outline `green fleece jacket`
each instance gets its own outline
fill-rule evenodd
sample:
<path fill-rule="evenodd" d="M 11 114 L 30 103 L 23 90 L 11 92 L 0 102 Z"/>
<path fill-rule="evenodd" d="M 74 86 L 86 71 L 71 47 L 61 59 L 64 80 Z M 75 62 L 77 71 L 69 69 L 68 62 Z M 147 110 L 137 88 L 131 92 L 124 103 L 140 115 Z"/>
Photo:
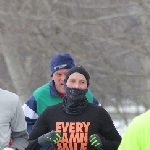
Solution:
<path fill-rule="evenodd" d="M 58 96 L 51 96 L 50 94 L 49 83 L 48 83 L 44 85 L 33 93 L 34 96 L 37 103 L 37 114 L 40 115 L 47 107 L 48 106 L 52 106 L 62 102 L 62 98 Z M 87 99 L 88 99 L 89 103 L 93 103 L 93 96 L 91 92 L 90 91 L 89 89 L 86 95 Z"/>

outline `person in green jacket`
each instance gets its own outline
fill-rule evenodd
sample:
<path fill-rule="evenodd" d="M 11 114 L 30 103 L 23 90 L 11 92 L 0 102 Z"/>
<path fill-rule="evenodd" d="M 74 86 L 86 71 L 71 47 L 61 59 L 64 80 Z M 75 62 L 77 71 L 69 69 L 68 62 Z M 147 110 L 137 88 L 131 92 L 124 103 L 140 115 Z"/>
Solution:
<path fill-rule="evenodd" d="M 24 113 L 25 115 L 25 119 L 27 123 L 27 130 L 29 134 L 33 126 L 42 112 L 49 106 L 52 106 L 62 102 L 63 97 L 66 95 L 64 87 L 64 80 L 68 71 L 73 67 L 75 66 L 75 64 L 74 60 L 70 54 L 66 53 L 61 53 L 63 54 L 58 54 L 54 56 L 50 62 L 51 81 L 50 82 L 43 85 L 35 90 L 32 95 L 23 106 Z M 86 95 L 86 96 L 89 102 L 98 105 L 100 105 L 100 103 L 95 99 L 89 89 Z M 48 145 L 46 148 L 46 145 L 44 149 L 44 147 L 39 150 L 51 150 L 51 149 Z"/>
<path fill-rule="evenodd" d="M 149 110 L 144 113 L 134 118 L 127 128 L 124 134 L 120 145 L 119 146 L 118 150 L 150 150 L 150 120 L 149 122 L 150 114 L 150 110 Z"/>

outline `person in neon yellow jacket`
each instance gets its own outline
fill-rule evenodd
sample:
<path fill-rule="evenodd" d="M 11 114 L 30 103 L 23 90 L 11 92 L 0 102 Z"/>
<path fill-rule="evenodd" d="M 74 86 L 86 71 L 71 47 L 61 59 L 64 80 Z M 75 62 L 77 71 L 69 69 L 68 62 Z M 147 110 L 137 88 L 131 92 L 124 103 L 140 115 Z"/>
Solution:
<path fill-rule="evenodd" d="M 150 150 L 150 110 L 149 110 L 144 113 L 134 118 L 130 124 L 129 125 L 124 134 L 121 142 L 119 146 L 118 150 Z"/>

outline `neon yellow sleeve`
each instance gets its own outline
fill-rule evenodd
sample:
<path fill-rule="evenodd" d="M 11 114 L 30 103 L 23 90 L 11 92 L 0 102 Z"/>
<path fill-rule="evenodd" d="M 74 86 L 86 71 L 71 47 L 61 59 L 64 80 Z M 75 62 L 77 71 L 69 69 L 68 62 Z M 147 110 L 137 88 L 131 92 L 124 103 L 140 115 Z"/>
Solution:
<path fill-rule="evenodd" d="M 140 133 L 144 130 L 141 130 L 142 126 L 141 128 L 141 124 L 138 124 L 135 119 L 134 119 L 127 128 L 122 138 L 121 144 L 119 146 L 118 150 L 144 150 L 142 149 L 141 148 L 141 144 L 143 140 L 142 137 L 142 133 Z"/>

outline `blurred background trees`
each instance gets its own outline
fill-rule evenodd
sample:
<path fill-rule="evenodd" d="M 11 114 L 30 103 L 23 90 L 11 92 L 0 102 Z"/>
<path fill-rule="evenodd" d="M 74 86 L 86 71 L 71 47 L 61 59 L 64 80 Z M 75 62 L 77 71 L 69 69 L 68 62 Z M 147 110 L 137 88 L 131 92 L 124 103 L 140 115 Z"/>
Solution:
<path fill-rule="evenodd" d="M 132 118 L 136 115 L 150 108 L 150 96 L 149 92 L 150 86 L 150 52 L 149 48 L 150 44 L 150 0 L 73 0 L 75 1 L 67 0 L 0 0 L 0 78 L 0 84 L 1 88 L 16 92 L 20 97 L 23 103 L 26 101 L 35 89 L 50 80 L 50 74 L 49 63 L 51 59 L 55 54 L 64 52 L 69 53 L 74 57 L 76 64 L 84 66 L 89 72 L 91 76 L 90 88 L 94 95 L 99 101 L 110 113 L 114 119 L 119 115 L 123 119 L 125 124 L 128 124 L 128 117 Z M 131 104 L 135 106 L 134 114 L 124 113 Z M 109 106 L 113 106 L 113 111 L 109 109 Z"/>

